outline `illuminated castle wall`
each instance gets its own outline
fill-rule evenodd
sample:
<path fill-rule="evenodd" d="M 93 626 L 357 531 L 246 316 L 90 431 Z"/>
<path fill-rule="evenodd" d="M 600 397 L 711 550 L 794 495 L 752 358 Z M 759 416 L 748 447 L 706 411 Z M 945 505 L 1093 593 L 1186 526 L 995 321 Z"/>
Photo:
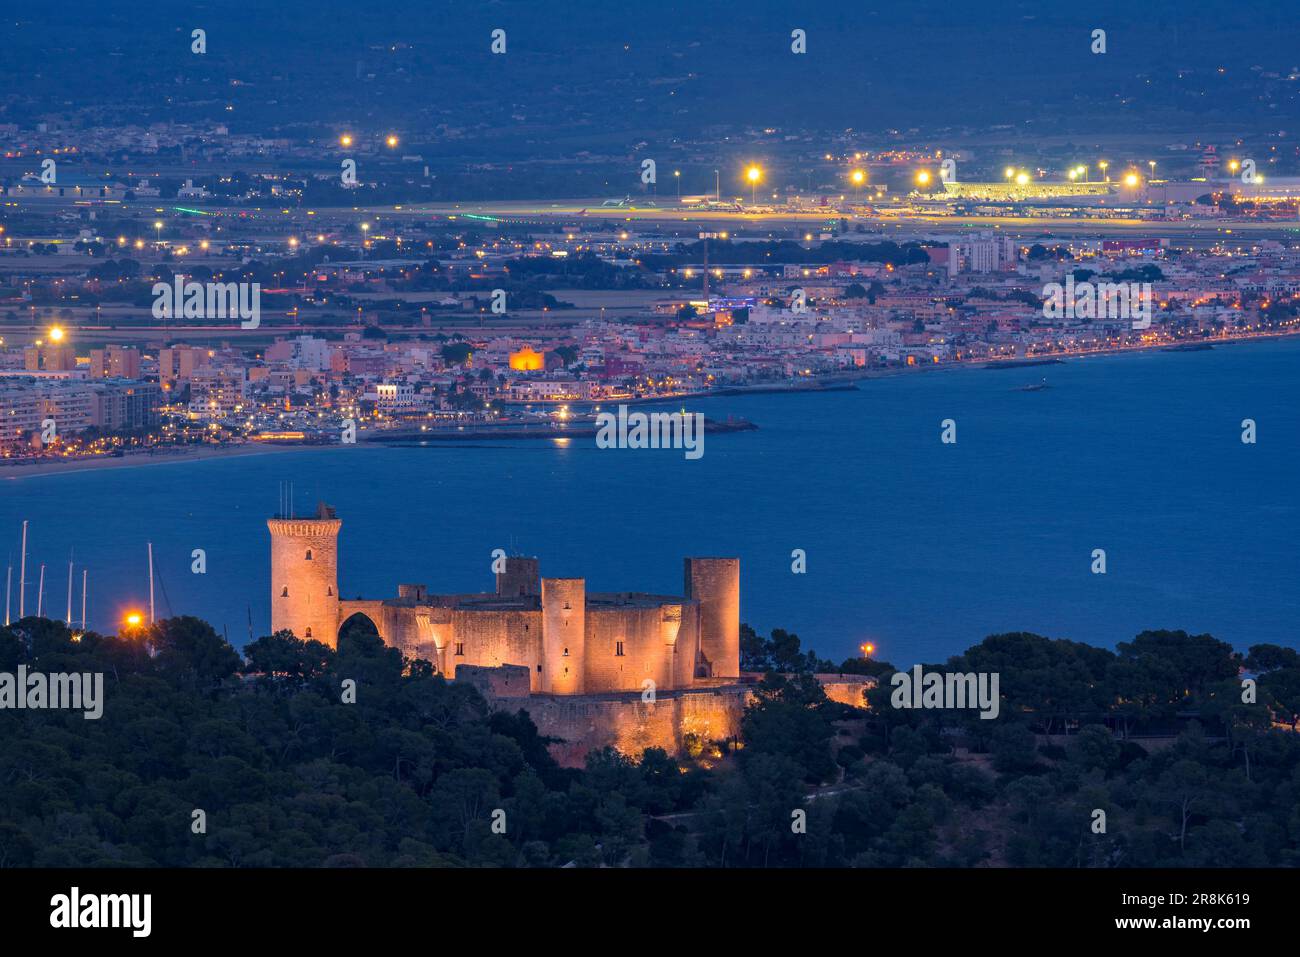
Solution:
<path fill-rule="evenodd" d="M 527 668 L 530 694 L 570 696 L 642 691 L 649 680 L 658 691 L 713 687 L 739 677 L 739 561 L 733 558 L 686 558 L 684 597 L 634 593 L 589 593 L 582 578 L 542 578 L 536 558 L 506 558 L 493 594 L 431 595 L 424 585 L 399 584 L 397 598 L 340 601 L 337 566 L 340 520 L 323 504 L 314 518 L 270 519 L 272 628 L 335 646 L 340 628 L 353 614 L 367 616 L 385 642 L 411 657 L 424 658 L 452 680 L 462 666 Z"/>
<path fill-rule="evenodd" d="M 609 746 L 635 758 L 652 746 L 676 753 L 691 744 L 736 739 L 755 676 L 741 675 L 739 668 L 739 560 L 734 558 L 686 558 L 683 596 L 588 592 L 582 578 L 542 578 L 537 558 L 507 558 L 497 576 L 494 594 L 433 595 L 421 584 L 401 584 L 396 598 L 339 601 L 338 548 L 341 521 L 323 504 L 313 519 L 270 519 L 272 627 L 336 647 L 339 630 L 355 614 L 368 618 L 386 643 L 434 664 L 440 674 L 476 686 L 493 710 L 526 710 L 562 765 L 580 766 L 589 750 Z M 863 692 L 875 680 L 863 676 L 817 675 L 829 698 L 864 707 Z"/>

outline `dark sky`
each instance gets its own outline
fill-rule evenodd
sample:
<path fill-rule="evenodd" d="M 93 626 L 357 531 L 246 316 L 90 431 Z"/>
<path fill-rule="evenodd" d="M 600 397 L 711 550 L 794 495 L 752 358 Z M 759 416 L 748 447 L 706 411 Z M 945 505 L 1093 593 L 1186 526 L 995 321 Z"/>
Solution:
<path fill-rule="evenodd" d="M 691 136 L 716 123 L 800 128 L 877 130 L 1029 123 L 1073 129 L 1182 131 L 1218 127 L 1254 132 L 1300 127 L 1296 80 L 1286 78 L 1300 66 L 1300 30 L 1294 2 L 899 2 L 893 4 L 711 0 L 704 2 L 561 2 L 557 0 L 420 0 L 130 3 L 69 0 L 53 14 L 39 5 L 7 11 L 0 27 L 0 120 L 23 123 L 48 113 L 105 106 L 117 120 L 225 117 L 235 128 L 362 121 L 403 125 L 414 130 L 489 122 L 542 122 L 555 131 L 585 128 L 624 132 L 676 130 Z M 189 52 L 189 31 L 196 26 L 208 31 L 208 53 L 200 58 Z M 507 56 L 489 54 L 489 34 L 495 26 L 507 29 Z M 808 54 L 790 53 L 790 31 L 798 26 L 808 32 Z M 1106 29 L 1108 52 L 1097 56 L 1089 50 L 1092 29 Z"/>

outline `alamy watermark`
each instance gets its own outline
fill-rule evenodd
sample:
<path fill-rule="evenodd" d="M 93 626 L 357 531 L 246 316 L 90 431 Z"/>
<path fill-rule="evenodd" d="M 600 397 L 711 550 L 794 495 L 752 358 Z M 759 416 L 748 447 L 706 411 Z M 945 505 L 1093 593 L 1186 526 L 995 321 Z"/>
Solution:
<path fill-rule="evenodd" d="M 17 710 L 64 709 L 82 710 L 86 720 L 98 720 L 103 714 L 103 673 L 55 673 L 29 672 L 25 665 L 19 665 L 16 673 L 0 672 L 0 710 L 13 709 Z"/>
<path fill-rule="evenodd" d="M 617 413 L 601 412 L 595 417 L 598 428 L 596 443 L 599 448 L 659 449 L 663 448 L 684 449 L 686 460 L 700 459 L 704 452 L 704 413 L 671 412 L 629 412 L 627 405 L 619 405 Z"/>
<path fill-rule="evenodd" d="M 1050 320 L 1071 319 L 1130 319 L 1133 329 L 1145 329 L 1151 326 L 1153 293 L 1151 283 L 1127 282 L 1075 282 L 1072 272 L 1066 276 L 1065 283 L 1047 283 L 1043 289 L 1043 317 Z"/>
<path fill-rule="evenodd" d="M 910 672 L 898 671 L 891 677 L 893 689 L 890 700 L 895 709 L 979 709 L 981 719 L 996 719 L 1000 710 L 999 673 L 982 673 L 923 672 L 922 666 L 918 664 Z"/>
<path fill-rule="evenodd" d="M 260 283 L 254 282 L 204 283 L 184 281 L 184 276 L 177 274 L 172 283 L 158 282 L 151 288 L 154 299 L 152 314 L 156 319 L 173 318 L 218 319 L 237 318 L 241 320 L 241 328 L 254 329 L 260 326 Z"/>
<path fill-rule="evenodd" d="M 152 895 L 147 893 L 100 894 L 82 893 L 79 887 L 73 885 L 67 894 L 56 894 L 51 899 L 50 927 L 57 929 L 129 929 L 136 938 L 148 937 L 151 932 L 151 913 Z"/>

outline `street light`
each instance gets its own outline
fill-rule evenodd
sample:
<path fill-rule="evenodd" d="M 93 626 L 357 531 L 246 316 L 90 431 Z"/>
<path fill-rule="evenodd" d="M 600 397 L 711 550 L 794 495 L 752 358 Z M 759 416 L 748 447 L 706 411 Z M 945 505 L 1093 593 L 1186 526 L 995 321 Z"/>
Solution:
<path fill-rule="evenodd" d="M 676 181 L 679 204 L 681 200 L 681 175 L 680 170 L 674 170 L 673 174 Z"/>
<path fill-rule="evenodd" d="M 762 173 L 761 168 L 756 165 L 752 165 L 747 168 L 745 175 L 751 186 L 751 205 L 756 205 L 756 189 L 757 185 L 761 179 Z"/>
<path fill-rule="evenodd" d="M 1103 174 L 1105 182 L 1109 182 L 1109 178 L 1106 172 L 1108 168 L 1109 164 L 1107 161 L 1101 160 L 1098 165 Z"/>

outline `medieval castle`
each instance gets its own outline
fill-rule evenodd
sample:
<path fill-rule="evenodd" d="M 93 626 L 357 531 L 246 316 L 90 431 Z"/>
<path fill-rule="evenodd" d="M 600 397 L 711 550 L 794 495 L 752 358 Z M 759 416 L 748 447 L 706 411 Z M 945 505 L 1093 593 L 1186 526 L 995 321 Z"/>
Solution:
<path fill-rule="evenodd" d="M 538 558 L 499 557 L 495 593 L 438 595 L 417 584 L 399 584 L 397 598 L 341 600 L 338 579 L 338 542 L 342 521 L 323 503 L 313 518 L 270 518 L 272 628 L 335 647 L 341 626 L 357 614 L 369 619 L 383 640 L 409 657 L 426 659 L 448 679 L 469 681 L 479 688 L 494 708 L 527 709 L 543 734 L 562 740 L 556 755 L 572 764 L 593 747 L 611 745 L 631 755 L 651 746 L 677 752 L 688 735 L 705 742 L 735 737 L 748 691 L 739 667 L 739 560 L 734 558 L 686 558 L 682 597 L 629 592 L 588 594 L 583 578 L 541 578 Z M 856 684 L 850 693 L 860 703 L 862 690 Z"/>

